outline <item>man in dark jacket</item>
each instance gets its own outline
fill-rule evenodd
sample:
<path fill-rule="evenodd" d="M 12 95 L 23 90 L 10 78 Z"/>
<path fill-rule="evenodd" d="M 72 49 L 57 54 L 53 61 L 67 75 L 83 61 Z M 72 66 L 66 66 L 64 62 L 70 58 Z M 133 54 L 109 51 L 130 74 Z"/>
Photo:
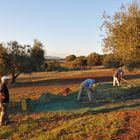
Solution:
<path fill-rule="evenodd" d="M 1 79 L 2 83 L 0 87 L 0 106 L 1 110 L 0 117 L 0 125 L 2 125 L 10 123 L 8 115 L 8 111 L 9 99 L 9 91 L 7 87 L 8 82 L 10 78 L 11 77 L 3 76 Z"/>

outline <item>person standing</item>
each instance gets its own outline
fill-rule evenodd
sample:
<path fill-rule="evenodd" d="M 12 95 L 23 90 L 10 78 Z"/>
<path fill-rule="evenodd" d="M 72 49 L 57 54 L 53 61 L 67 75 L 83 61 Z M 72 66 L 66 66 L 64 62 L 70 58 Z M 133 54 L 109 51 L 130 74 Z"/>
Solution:
<path fill-rule="evenodd" d="M 4 76 L 1 78 L 2 83 L 0 87 L 0 106 L 1 110 L 0 117 L 0 125 L 2 125 L 10 123 L 9 117 L 8 116 L 8 112 L 9 98 L 9 91 L 7 85 L 9 81 L 10 77 Z"/>
<path fill-rule="evenodd" d="M 88 95 L 89 101 L 92 101 L 93 99 L 93 94 L 94 90 L 92 89 L 93 85 L 97 83 L 97 81 L 93 79 L 87 79 L 81 83 L 79 92 L 78 96 L 77 101 L 80 101 L 81 96 L 85 89 Z"/>
<path fill-rule="evenodd" d="M 113 87 L 115 87 L 117 83 L 117 86 L 120 86 L 120 82 L 122 77 L 124 74 L 123 69 L 122 71 L 122 67 L 121 67 L 117 69 L 116 69 L 113 75 Z"/>

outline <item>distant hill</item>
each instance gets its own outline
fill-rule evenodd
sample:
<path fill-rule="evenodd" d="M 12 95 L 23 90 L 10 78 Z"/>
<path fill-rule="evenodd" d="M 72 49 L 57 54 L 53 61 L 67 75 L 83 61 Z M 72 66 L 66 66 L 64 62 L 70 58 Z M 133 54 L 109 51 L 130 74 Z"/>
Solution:
<path fill-rule="evenodd" d="M 46 60 L 62 60 L 65 59 L 60 57 L 54 56 L 46 56 L 46 58 L 45 56 Z"/>

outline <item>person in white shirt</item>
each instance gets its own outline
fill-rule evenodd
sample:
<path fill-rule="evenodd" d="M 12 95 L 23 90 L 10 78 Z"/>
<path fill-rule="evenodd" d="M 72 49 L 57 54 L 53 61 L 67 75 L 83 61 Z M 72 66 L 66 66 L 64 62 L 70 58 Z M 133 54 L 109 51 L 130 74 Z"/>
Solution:
<path fill-rule="evenodd" d="M 7 85 L 9 81 L 11 78 L 6 76 L 4 76 L 1 78 L 2 84 L 0 86 L 0 110 L 1 108 L 0 117 L 0 126 L 7 124 L 11 123 L 10 122 L 8 114 L 9 99 L 9 91 Z"/>
<path fill-rule="evenodd" d="M 116 86 L 120 86 L 121 79 L 124 74 L 124 70 L 123 72 L 122 67 L 121 67 L 117 69 L 116 69 L 114 74 L 113 75 L 113 88 L 114 86 L 115 88 L 116 84 L 118 85 Z"/>
<path fill-rule="evenodd" d="M 81 83 L 79 92 L 78 96 L 77 101 L 80 101 L 81 96 L 85 89 L 88 95 L 89 101 L 92 101 L 93 99 L 93 94 L 94 90 L 92 89 L 93 85 L 97 83 L 97 81 L 93 79 L 87 79 Z"/>

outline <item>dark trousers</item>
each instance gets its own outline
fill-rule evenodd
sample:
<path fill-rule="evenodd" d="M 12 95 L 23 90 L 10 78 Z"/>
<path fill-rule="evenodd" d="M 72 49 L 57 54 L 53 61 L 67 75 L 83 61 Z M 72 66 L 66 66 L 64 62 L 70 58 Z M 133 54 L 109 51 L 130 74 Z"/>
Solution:
<path fill-rule="evenodd" d="M 8 112 L 8 107 L 9 103 L 0 103 L 1 112 L 0 115 L 0 123 L 10 122 L 9 121 Z"/>

